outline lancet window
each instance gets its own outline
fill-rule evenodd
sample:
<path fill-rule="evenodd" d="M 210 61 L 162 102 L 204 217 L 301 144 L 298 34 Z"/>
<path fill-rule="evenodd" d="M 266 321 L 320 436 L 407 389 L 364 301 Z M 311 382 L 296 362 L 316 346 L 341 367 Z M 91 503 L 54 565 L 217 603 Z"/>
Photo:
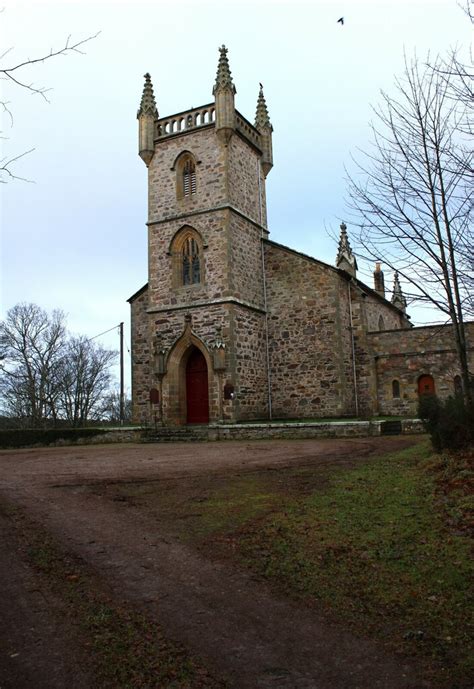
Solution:
<path fill-rule="evenodd" d="M 185 152 L 178 157 L 175 169 L 176 171 L 176 190 L 178 199 L 186 199 L 192 197 L 197 191 L 196 162 L 191 153 Z"/>
<path fill-rule="evenodd" d="M 184 241 L 182 249 L 182 285 L 189 285 L 201 283 L 201 260 L 198 242 L 192 236 L 188 236 Z"/>

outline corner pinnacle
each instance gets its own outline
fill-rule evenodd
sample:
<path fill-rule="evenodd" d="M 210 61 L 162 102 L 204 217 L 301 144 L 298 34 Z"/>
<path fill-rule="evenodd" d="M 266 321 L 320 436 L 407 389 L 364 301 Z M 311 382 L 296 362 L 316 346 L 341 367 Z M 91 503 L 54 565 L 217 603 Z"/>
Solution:
<path fill-rule="evenodd" d="M 215 84 L 213 90 L 213 95 L 215 95 L 218 90 L 230 89 L 234 95 L 236 93 L 236 89 L 233 83 L 227 55 L 228 50 L 223 44 L 219 49 L 220 53 Z"/>
<path fill-rule="evenodd" d="M 257 103 L 255 122 L 255 127 L 260 130 L 265 129 L 273 130 L 270 120 L 268 111 L 265 99 L 263 92 L 263 87 L 260 82 L 260 88 Z"/>
<path fill-rule="evenodd" d="M 154 95 L 152 82 L 151 81 L 151 77 L 149 73 L 144 74 L 145 82 L 139 109 L 137 113 L 137 117 L 140 117 L 140 115 L 152 115 L 155 119 L 158 118 L 158 112 Z"/>

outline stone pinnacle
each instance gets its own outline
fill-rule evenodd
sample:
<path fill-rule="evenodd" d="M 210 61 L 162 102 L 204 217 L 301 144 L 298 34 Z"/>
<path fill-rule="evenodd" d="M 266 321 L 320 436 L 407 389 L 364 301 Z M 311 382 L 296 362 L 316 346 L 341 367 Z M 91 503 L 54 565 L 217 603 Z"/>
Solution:
<path fill-rule="evenodd" d="M 145 82 L 142 96 L 139 109 L 137 113 L 137 117 L 140 117 L 140 115 L 152 115 L 155 119 L 158 118 L 158 112 L 154 95 L 152 83 L 150 73 L 144 74 Z"/>
<path fill-rule="evenodd" d="M 228 49 L 223 45 L 219 48 L 220 54 L 216 78 L 216 81 L 213 90 L 213 94 L 214 96 L 218 90 L 230 89 L 234 95 L 236 93 L 236 89 L 233 83 L 227 55 Z"/>

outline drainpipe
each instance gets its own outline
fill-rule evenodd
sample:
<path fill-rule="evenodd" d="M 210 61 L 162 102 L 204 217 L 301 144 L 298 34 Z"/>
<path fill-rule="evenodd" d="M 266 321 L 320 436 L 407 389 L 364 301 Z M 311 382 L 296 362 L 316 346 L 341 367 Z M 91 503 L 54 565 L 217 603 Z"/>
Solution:
<path fill-rule="evenodd" d="M 352 361 L 353 374 L 355 407 L 356 417 L 360 416 L 359 415 L 358 395 L 357 386 L 356 362 L 355 353 L 355 343 L 353 325 L 352 303 L 351 296 L 351 280 L 348 283 L 348 301 L 349 305 L 350 327 L 351 339 Z"/>
<path fill-rule="evenodd" d="M 261 257 L 262 269 L 263 289 L 265 318 L 265 329 L 266 351 L 267 378 L 268 400 L 268 416 L 269 420 L 272 420 L 272 390 L 270 364 L 269 341 L 268 320 L 267 297 L 264 251 L 264 244 L 263 229 L 261 232 Z M 261 180 L 261 174 L 260 161 L 257 157 L 258 196 L 259 208 L 259 221 L 261 227 L 262 225 L 262 203 Z"/>

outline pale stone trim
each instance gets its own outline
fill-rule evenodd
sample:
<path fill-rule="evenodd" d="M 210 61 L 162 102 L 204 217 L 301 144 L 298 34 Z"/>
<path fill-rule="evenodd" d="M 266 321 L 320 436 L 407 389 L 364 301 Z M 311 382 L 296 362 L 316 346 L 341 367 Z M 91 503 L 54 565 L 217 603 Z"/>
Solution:
<path fill-rule="evenodd" d="M 194 210 L 189 212 L 168 216 L 165 218 L 158 220 L 150 221 L 146 223 L 148 227 L 165 223 L 172 221 L 184 219 L 193 216 L 205 214 L 210 212 L 230 210 L 259 229 L 264 231 L 265 233 L 269 234 L 268 228 L 260 223 L 251 218 L 230 204 L 225 204 L 218 206 L 210 207 L 200 210 Z"/>
<path fill-rule="evenodd" d="M 189 310 L 193 308 L 224 304 L 231 304 L 241 306 L 260 313 L 265 313 L 265 310 L 241 299 L 223 297 L 225 298 L 218 298 L 206 301 L 198 302 L 191 304 L 173 305 L 162 307 L 149 308 L 146 312 L 150 314 L 153 313 L 158 313 L 183 310 Z"/>

